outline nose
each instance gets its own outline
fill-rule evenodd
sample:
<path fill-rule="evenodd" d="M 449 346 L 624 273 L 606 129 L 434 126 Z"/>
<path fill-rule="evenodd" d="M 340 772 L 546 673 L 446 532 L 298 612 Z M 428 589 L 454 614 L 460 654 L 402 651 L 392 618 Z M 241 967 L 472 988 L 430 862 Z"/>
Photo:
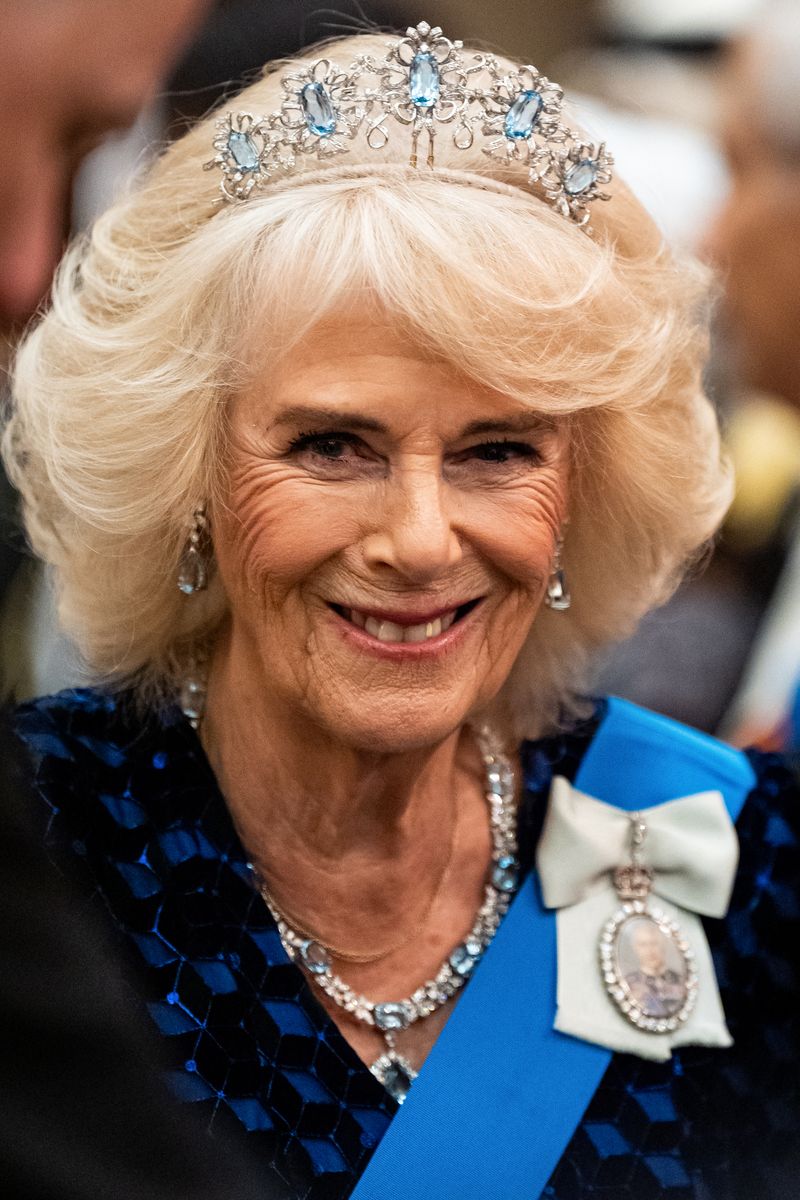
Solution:
<path fill-rule="evenodd" d="M 459 561 L 462 555 L 461 543 L 453 524 L 448 505 L 447 485 L 438 470 L 423 468 L 409 469 L 387 482 L 385 503 L 376 514 L 362 546 L 367 565 L 371 568 L 389 567 L 405 579 L 418 585 L 433 582 Z"/>

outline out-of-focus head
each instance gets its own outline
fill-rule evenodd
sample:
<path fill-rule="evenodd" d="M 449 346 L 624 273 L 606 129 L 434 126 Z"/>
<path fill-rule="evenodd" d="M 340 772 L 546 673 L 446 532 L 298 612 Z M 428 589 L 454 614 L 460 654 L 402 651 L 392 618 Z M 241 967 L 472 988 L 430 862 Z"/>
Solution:
<path fill-rule="evenodd" d="M 800 359 L 797 348 L 800 331 L 800 9 L 794 0 L 775 0 L 765 6 L 754 29 L 731 48 L 723 84 L 723 134 L 732 176 L 731 193 L 709 236 L 709 249 L 725 272 L 727 314 L 742 352 L 742 368 L 752 383 L 800 404 Z"/>
<path fill-rule="evenodd" d="M 307 156 L 295 171 L 239 204 L 218 204 L 218 176 L 201 168 L 213 154 L 214 120 L 209 118 L 168 150 L 138 191 L 99 220 L 88 244 L 75 247 L 59 273 L 51 311 L 21 346 L 14 378 L 16 410 L 5 444 L 11 471 L 24 496 L 34 546 L 56 569 L 62 618 L 98 673 L 168 694 L 193 643 L 216 637 L 230 615 L 247 626 L 253 650 L 287 698 L 326 705 L 326 720 L 370 718 L 376 697 L 399 727 L 429 730 L 488 711 L 519 733 L 549 726 L 582 685 L 587 656 L 601 644 L 625 635 L 647 608 L 663 599 L 720 521 L 731 491 L 714 417 L 699 382 L 707 344 L 705 271 L 673 261 L 647 215 L 621 184 L 592 212 L 593 237 L 532 193 L 520 164 L 453 147 L 445 124 L 436 133 L 436 169 L 408 167 L 409 138 L 396 135 L 379 151 L 366 148 L 363 129 L 329 162 Z M 433 679 L 377 670 L 340 678 L 350 661 L 321 625 L 330 606 L 414 610 L 414 599 L 471 600 L 476 589 L 497 603 L 488 656 L 478 646 L 443 694 L 444 669 Z M 187 600 L 175 583 L 192 512 L 205 501 L 218 563 L 207 592 Z M 273 113 L 287 96 L 281 80 L 314 60 L 275 66 L 230 106 L 257 114 Z M 574 599 L 569 613 L 541 607 L 557 535 L 565 531 L 564 560 Z M 364 35 L 325 48 L 336 62 L 386 51 L 384 39 Z M 344 423 L 299 425 L 296 413 L 276 429 L 276 412 L 308 405 L 341 411 Z M 534 452 L 483 446 L 496 439 L 534 441 Z M 344 418 L 357 400 L 360 423 L 352 430 Z M 505 420 L 505 433 L 479 430 Z M 528 433 L 512 432 L 528 416 Z"/>
<path fill-rule="evenodd" d="M 0 160 L 4 163 L 0 185 L 0 321 L 25 317 L 42 297 L 61 249 L 69 186 L 80 159 L 106 132 L 130 124 L 151 95 L 209 0 L 17 0 L 1 5 L 2 33 L 0 40 Z"/>

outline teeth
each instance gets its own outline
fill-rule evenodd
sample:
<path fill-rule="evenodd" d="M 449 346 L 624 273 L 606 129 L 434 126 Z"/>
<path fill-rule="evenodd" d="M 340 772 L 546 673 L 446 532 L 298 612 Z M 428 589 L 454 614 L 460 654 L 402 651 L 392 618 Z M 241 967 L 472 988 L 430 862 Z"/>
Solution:
<path fill-rule="evenodd" d="M 402 626 L 389 621 L 381 621 L 363 615 L 356 610 L 347 610 L 348 619 L 358 627 L 363 629 L 369 634 L 384 643 L 420 643 L 438 636 L 452 626 L 456 616 L 455 610 L 441 618 L 429 622 L 411 626 Z"/>
<path fill-rule="evenodd" d="M 388 621 L 378 621 L 372 618 L 368 617 L 365 623 L 365 630 L 374 637 L 383 642 L 389 642 L 394 643 L 403 641 L 403 627 Z"/>

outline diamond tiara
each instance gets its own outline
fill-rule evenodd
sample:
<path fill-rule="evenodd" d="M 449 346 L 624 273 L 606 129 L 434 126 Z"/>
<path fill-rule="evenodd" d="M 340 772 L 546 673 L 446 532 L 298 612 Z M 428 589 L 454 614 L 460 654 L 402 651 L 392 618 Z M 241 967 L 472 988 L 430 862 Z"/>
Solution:
<path fill-rule="evenodd" d="M 611 198 L 600 189 L 610 182 L 613 160 L 603 144 L 591 144 L 562 120 L 563 91 L 529 64 L 507 71 L 491 53 L 463 54 L 463 42 L 447 39 L 440 28 L 421 22 L 401 39 L 390 41 L 383 60 L 360 54 L 345 71 L 325 57 L 281 78 L 285 98 L 280 109 L 264 117 L 240 110 L 218 117 L 213 145 L 218 154 L 204 168 L 221 170 L 220 193 L 225 202 L 243 201 L 270 182 L 293 171 L 301 157 L 312 155 L 322 162 L 349 151 L 347 142 L 365 127 L 367 147 L 377 151 L 388 145 L 395 123 L 410 130 L 410 166 L 417 168 L 420 139 L 426 148 L 426 165 L 434 167 L 434 145 L 439 127 L 450 127 L 455 148 L 468 151 L 480 136 L 486 155 L 527 170 L 527 183 L 565 218 L 587 228 L 590 203 Z M 492 80 L 488 88 L 472 87 L 475 76 L 482 72 Z"/>

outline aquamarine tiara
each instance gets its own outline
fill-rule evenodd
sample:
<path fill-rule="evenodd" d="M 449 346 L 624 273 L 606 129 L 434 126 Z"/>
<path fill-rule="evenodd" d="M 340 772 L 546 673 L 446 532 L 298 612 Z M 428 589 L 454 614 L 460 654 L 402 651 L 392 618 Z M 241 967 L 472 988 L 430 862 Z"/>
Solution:
<path fill-rule="evenodd" d="M 366 144 L 377 151 L 388 144 L 395 123 L 410 129 L 410 166 L 417 167 L 420 138 L 426 145 L 426 164 L 434 167 L 434 140 L 440 127 L 451 127 L 454 147 L 467 150 L 481 137 L 485 154 L 526 168 L 528 184 L 557 211 L 580 226 L 587 226 L 590 203 L 611 198 L 600 189 L 610 182 L 613 160 L 603 144 L 592 145 L 562 120 L 563 91 L 529 64 L 507 71 L 488 53 L 463 54 L 463 42 L 447 39 L 440 28 L 421 22 L 401 39 L 390 41 L 384 59 L 360 54 L 345 71 L 327 57 L 316 61 L 280 80 L 286 97 L 279 109 L 265 117 L 242 111 L 230 112 L 216 120 L 215 155 L 204 167 L 221 171 L 220 191 L 224 202 L 240 202 L 275 179 L 294 170 L 300 158 L 311 154 L 324 161 L 348 151 L 348 141 L 366 126 Z M 481 72 L 491 81 L 488 88 L 472 86 Z"/>

